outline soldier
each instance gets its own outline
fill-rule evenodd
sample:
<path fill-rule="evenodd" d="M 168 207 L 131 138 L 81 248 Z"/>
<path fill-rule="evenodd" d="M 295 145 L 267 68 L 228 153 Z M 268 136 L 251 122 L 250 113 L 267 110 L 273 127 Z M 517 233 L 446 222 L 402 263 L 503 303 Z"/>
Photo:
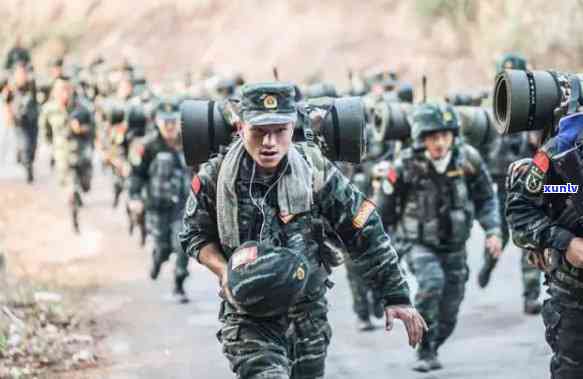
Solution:
<path fill-rule="evenodd" d="M 4 69 L 9 70 L 13 69 L 16 64 L 20 63 L 26 66 L 30 65 L 31 61 L 31 58 L 29 50 L 23 46 L 22 39 L 20 35 L 18 35 L 13 46 L 7 54 L 6 59 L 4 65 Z"/>
<path fill-rule="evenodd" d="M 66 189 L 67 200 L 71 210 L 74 231 L 79 234 L 79 225 L 77 215 L 78 209 L 82 205 L 81 192 L 89 192 L 92 175 L 92 157 L 94 133 L 92 116 L 89 110 L 80 103 L 75 101 L 73 94 L 73 87 L 68 78 L 63 77 L 55 81 L 52 100 L 44 105 L 39 120 L 39 125 L 43 131 L 51 129 L 53 154 L 57 171 L 58 183 Z"/>
<path fill-rule="evenodd" d="M 393 214 L 391 218 L 399 220 L 404 239 L 413 245 L 406 257 L 409 266 L 418 281 L 419 287 L 414 302 L 430 328 L 418 348 L 418 360 L 412 368 L 417 371 L 425 372 L 442 368 L 437 356 L 438 349 L 452 333 L 456 325 L 459 309 L 465 293 L 465 285 L 469 275 L 465 246 L 475 217 L 486 232 L 486 245 L 492 255 L 498 256 L 501 252 L 499 216 L 491 178 L 478 152 L 470 146 L 455 139 L 459 129 L 458 118 L 452 106 L 427 103 L 419 106 L 414 112 L 412 120 L 412 137 L 415 145 L 402 151 L 393 168 L 389 170 L 388 181 L 393 187 L 384 211 Z"/>
<path fill-rule="evenodd" d="M 4 108 L 5 117 L 8 125 L 15 128 L 17 139 L 17 161 L 24 166 L 28 183 L 32 183 L 34 179 L 33 166 L 36 153 L 38 133 L 38 122 L 39 110 L 36 98 L 36 90 L 34 80 L 31 79 L 28 66 L 23 62 L 18 62 L 14 64 L 12 80 L 3 90 Z"/>
<path fill-rule="evenodd" d="M 579 220 L 581 216 L 580 209 L 575 203 L 582 203 L 577 194 L 545 194 L 544 184 L 562 184 L 566 182 L 558 172 L 559 165 L 555 161 L 558 154 L 563 153 L 575 145 L 580 145 L 583 126 L 583 114 L 580 113 L 560 120 L 558 136 L 548 140 L 531 159 L 523 159 L 512 164 L 508 169 L 506 215 L 514 243 L 519 247 L 530 250 L 530 258 L 540 269 L 544 270 L 550 298 L 544 301 L 542 312 L 543 319 L 546 329 L 546 339 L 554 354 L 550 362 L 551 379 L 571 379 L 583 377 L 583 304 L 583 230 Z M 581 166 L 572 168 L 580 172 Z"/>
<path fill-rule="evenodd" d="M 142 144 L 135 144 L 130 152 L 131 174 L 129 178 L 129 194 L 130 200 L 128 206 L 132 213 L 138 215 L 146 212 L 146 225 L 148 233 L 153 238 L 152 265 L 150 276 L 155 281 L 159 275 L 162 264 L 168 260 L 172 251 L 177 255 L 175 264 L 173 293 L 180 303 L 185 303 L 189 301 L 184 290 L 184 282 L 188 275 L 188 259 L 178 241 L 178 233 L 182 225 L 182 220 L 184 205 L 186 201 L 190 179 L 189 171 L 186 166 L 181 146 L 178 104 L 173 101 L 166 99 L 160 102 L 156 115 L 156 122 L 159 132 L 147 136 Z"/>
<path fill-rule="evenodd" d="M 505 248 L 509 240 L 508 225 L 504 216 L 506 196 L 505 185 L 506 172 L 511 162 L 527 157 L 532 157 L 536 149 L 525 133 L 501 136 L 496 142 L 488 160 L 490 171 L 496 185 L 502 233 L 502 248 Z M 542 306 L 539 300 L 541 284 L 539 270 L 528 262 L 528 251 L 522 249 L 521 258 L 521 264 L 524 304 L 523 309 L 526 314 L 536 314 L 540 313 Z M 478 283 L 481 288 L 485 288 L 489 283 L 491 274 L 499 260 L 485 250 L 484 255 L 484 264 L 478 275 Z M 497 65 L 498 72 L 508 68 L 513 69 L 526 70 L 527 66 L 526 60 L 518 54 L 509 53 L 502 56 Z"/>
<path fill-rule="evenodd" d="M 326 220 L 343 241 L 354 263 L 357 274 L 382 295 L 385 306 L 386 330 L 392 329 L 394 317 L 403 320 L 408 332 L 410 345 L 415 346 L 421 338 L 425 326 L 423 320 L 410 304 L 408 288 L 398 264 L 397 256 L 374 208 L 322 154 L 316 146 L 308 144 L 292 144 L 292 136 L 297 117 L 294 85 L 277 82 L 244 85 L 242 89 L 240 115 L 236 124 L 239 136 L 229 147 L 227 153 L 211 159 L 201 167 L 191 186 L 192 190 L 186 208 L 181 242 L 187 253 L 214 273 L 218 278 L 223 299 L 219 316 L 224 325 L 218 334 L 224 352 L 238 378 L 324 378 L 324 363 L 332 332 L 327 320 L 327 302 L 325 295 L 330 284 L 322 247 L 322 221 Z M 267 309 L 279 306 L 270 302 L 272 284 L 264 288 L 258 285 L 253 295 L 241 297 L 241 289 L 271 277 L 273 282 L 289 282 L 280 275 L 282 266 L 242 282 L 233 281 L 229 275 L 240 266 L 263 262 L 258 252 L 247 244 L 253 241 L 274 250 L 281 249 L 304 257 L 307 268 L 296 273 L 297 280 L 306 280 L 305 287 L 290 307 L 269 312 L 270 316 L 244 308 L 245 303 L 253 301 Z"/>

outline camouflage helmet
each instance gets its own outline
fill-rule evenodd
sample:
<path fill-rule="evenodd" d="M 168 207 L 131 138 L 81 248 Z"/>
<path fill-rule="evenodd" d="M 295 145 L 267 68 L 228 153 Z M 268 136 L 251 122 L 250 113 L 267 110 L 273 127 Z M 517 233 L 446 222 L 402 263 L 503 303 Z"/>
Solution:
<path fill-rule="evenodd" d="M 249 241 L 242 244 L 231 256 L 228 263 L 228 281 L 227 285 L 237 306 L 243 311 L 255 317 L 269 317 L 286 313 L 303 291 L 308 280 L 309 272 L 309 265 L 306 257 L 287 248 L 270 246 L 253 241 Z"/>
<path fill-rule="evenodd" d="M 527 70 L 527 62 L 525 57 L 519 53 L 515 53 L 511 52 L 512 53 L 505 53 L 497 60 L 496 65 L 496 72 L 499 73 L 506 69 Z"/>
<path fill-rule="evenodd" d="M 460 127 L 458 115 L 454 107 L 448 104 L 426 103 L 418 106 L 413 113 L 411 123 L 411 135 L 414 140 L 419 140 L 425 135 L 429 133 L 440 131 L 451 130 L 456 136 Z"/>

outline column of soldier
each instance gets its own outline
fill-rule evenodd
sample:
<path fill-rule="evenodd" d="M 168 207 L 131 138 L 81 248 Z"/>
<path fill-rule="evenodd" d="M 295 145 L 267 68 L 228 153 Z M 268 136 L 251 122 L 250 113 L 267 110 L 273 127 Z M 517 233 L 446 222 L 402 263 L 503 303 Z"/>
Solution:
<path fill-rule="evenodd" d="M 116 208 L 123 190 L 127 190 L 127 213 L 131 230 L 139 226 L 143 244 L 147 235 L 153 240 L 151 278 L 155 279 L 172 252 L 177 253 L 173 292 L 182 304 L 188 301 L 184 288 L 189 258 L 194 258 L 217 275 L 222 300 L 219 317 L 223 324 L 218 336 L 233 371 L 239 378 L 315 378 L 324 376 L 324 362 L 331 335 L 325 294 L 331 285 L 321 257 L 325 243 L 313 232 L 319 218 L 344 243 L 342 253 L 352 294 L 358 329 L 363 332 L 375 329 L 370 317 L 386 317 L 386 330 L 390 330 L 396 317 L 405 323 L 410 345 L 417 348 L 416 371 L 426 372 L 442 368 L 437 351 L 454 331 L 469 274 L 465 247 L 475 218 L 485 231 L 484 264 L 477 277 L 481 289 L 487 286 L 498 259 L 510 239 L 504 211 L 506 200 L 505 174 L 512 161 L 534 155 L 541 137 L 533 133 L 499 137 L 494 132 L 492 114 L 481 105 L 488 93 L 449 95 L 444 102 L 413 103 L 413 87 L 400 81 L 395 73 L 384 70 L 353 75 L 347 96 L 361 96 L 366 110 L 367 154 L 359 165 L 332 163 L 309 148 L 292 142 L 299 103 L 308 99 L 340 96 L 333 84 L 315 80 L 301 87 L 281 82 L 245 84 L 240 76 L 225 78 L 210 75 L 202 87 L 188 79 L 182 89 L 169 96 L 154 92 L 141 73 L 129 65 L 110 70 L 102 59 L 86 67 L 64 70 L 62 58 L 51 63 L 51 81 L 35 83 L 30 66 L 30 57 L 18 50 L 10 54 L 5 65 L 10 75 L 3 85 L 5 112 L 18 135 L 18 158 L 30 183 L 34 180 L 33 164 L 38 131 L 52 147 L 51 163 L 67 196 L 74 230 L 80 232 L 78 213 L 83 204 L 82 194 L 90 189 L 94 151 L 98 153 L 103 166 L 112 173 L 112 204 Z M 235 98 L 236 107 L 224 105 L 224 117 L 235 129 L 233 143 L 194 171 L 188 168 L 182 151 L 179 104 L 185 98 L 208 98 L 227 105 Z M 557 344 L 561 314 L 558 301 L 545 317 L 555 355 L 551 367 L 556 377 L 583 377 L 580 356 L 571 356 L 573 347 Z M 540 314 L 540 270 L 532 264 L 527 249 L 521 255 L 525 314 Z M 526 70 L 526 60 L 518 54 L 505 54 L 496 68 Z M 420 285 L 412 304 L 400 265 L 404 260 Z"/>

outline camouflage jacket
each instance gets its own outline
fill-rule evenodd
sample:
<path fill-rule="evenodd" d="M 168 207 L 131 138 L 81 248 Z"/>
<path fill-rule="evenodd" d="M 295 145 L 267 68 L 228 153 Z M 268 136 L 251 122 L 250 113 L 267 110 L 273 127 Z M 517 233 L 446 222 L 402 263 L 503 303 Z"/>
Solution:
<path fill-rule="evenodd" d="M 563 257 L 573 237 L 583 237 L 583 225 L 578 221 L 579 217 L 572 203 L 572 195 L 565 193 L 544 193 L 544 185 L 566 184 L 554 166 L 552 158 L 557 154 L 556 141 L 553 137 L 540 148 L 532 159 L 523 159 L 510 166 L 507 178 L 506 216 L 513 240 L 516 245 L 522 248 L 538 251 L 548 251 L 558 255 L 558 261 L 550 272 L 552 281 L 559 284 L 564 288 L 577 288 L 583 297 L 583 271 L 572 267 Z"/>
<path fill-rule="evenodd" d="M 462 248 L 469 237 L 474 218 L 478 221 L 488 235 L 501 235 L 497 199 L 494 193 L 492 181 L 484 162 L 477 151 L 469 145 L 461 143 L 453 146 L 451 159 L 444 174 L 438 173 L 423 152 L 408 148 L 402 151 L 393 168 L 389 170 L 383 191 L 388 197 L 384 203 L 383 218 L 386 224 L 394 224 L 396 218 L 402 230 L 404 240 L 429 246 L 439 251 L 456 251 Z"/>
<path fill-rule="evenodd" d="M 188 193 L 188 189 L 191 178 L 181 150 L 176 149 L 167 144 L 160 134 L 156 132 L 146 136 L 143 140 L 135 142 L 131 147 L 129 157 L 131 168 L 131 172 L 128 179 L 129 185 L 129 196 L 133 199 L 140 199 L 145 196 L 147 210 L 168 211 L 181 211 L 184 207 Z"/>
<path fill-rule="evenodd" d="M 314 203 L 312 211 L 294 215 L 281 215 L 278 209 L 277 190 L 269 192 L 261 211 L 254 203 L 263 199 L 273 181 L 280 173 L 267 178 L 258 177 L 250 183 L 253 160 L 245 153 L 237 174 L 238 213 L 240 241 L 259 240 L 260 232 L 263 237 L 262 241 L 304 252 L 310 263 L 310 278 L 306 287 L 305 297 L 314 300 L 325 294 L 327 273 L 321 260 L 321 236 L 316 235 L 314 224 L 316 219 L 322 218 L 328 222 L 344 243 L 357 271 L 371 286 L 383 294 L 386 305 L 410 303 L 408 287 L 398 263 L 398 258 L 373 204 L 367 200 L 331 162 L 322 157 L 324 178 L 321 189 L 314 194 Z M 233 253 L 222 245 L 218 233 L 216 203 L 218 175 L 223 156 L 219 155 L 201 166 L 197 176 L 193 180 L 184 218 L 184 226 L 180 238 L 184 249 L 190 256 L 197 258 L 201 248 L 210 243 L 216 243 L 221 246 L 226 259 Z M 305 153 L 298 143 L 298 149 L 305 158 Z M 290 170 L 282 175 L 290 175 Z"/>
<path fill-rule="evenodd" d="M 509 165 L 513 162 L 522 158 L 531 157 L 535 153 L 528 143 L 526 133 L 518 133 L 512 135 L 498 136 L 488 154 L 487 159 L 488 167 L 493 178 L 499 185 L 503 185 Z"/>
<path fill-rule="evenodd" d="M 36 128 L 39 116 L 39 106 L 36 100 L 36 90 L 33 82 L 31 82 L 23 88 L 6 87 L 3 95 L 3 99 L 8 106 L 12 108 L 14 116 L 14 122 L 16 127 L 32 128 Z"/>
<path fill-rule="evenodd" d="M 62 165 L 74 166 L 84 161 L 91 160 L 91 155 L 94 133 L 93 129 L 84 135 L 75 135 L 72 131 L 69 125 L 69 118 L 74 109 L 81 106 L 79 103 L 73 102 L 65 109 L 61 108 L 56 102 L 51 101 L 43 105 L 39 120 L 39 124 L 41 131 L 46 135 L 51 135 L 55 161 Z"/>

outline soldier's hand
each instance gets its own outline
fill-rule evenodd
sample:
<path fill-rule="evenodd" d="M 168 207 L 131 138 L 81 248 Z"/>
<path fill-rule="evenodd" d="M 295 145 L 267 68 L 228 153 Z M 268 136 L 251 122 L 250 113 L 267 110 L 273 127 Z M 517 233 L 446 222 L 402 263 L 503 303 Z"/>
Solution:
<path fill-rule="evenodd" d="M 238 308 L 236 304 L 228 287 L 228 278 L 227 271 L 226 268 L 220 278 L 219 295 L 223 300 L 225 300 L 236 308 L 238 309 Z"/>
<path fill-rule="evenodd" d="M 568 262 L 572 265 L 577 268 L 583 268 L 583 238 L 575 237 L 570 242 L 566 252 L 565 256 Z"/>
<path fill-rule="evenodd" d="M 494 258 L 499 258 L 501 255 L 503 250 L 502 249 L 502 243 L 499 237 L 495 235 L 492 235 L 486 239 L 486 248 L 487 248 L 490 255 Z"/>
<path fill-rule="evenodd" d="M 144 211 L 144 203 L 140 200 L 130 200 L 128 203 L 128 207 L 131 213 L 134 214 L 138 215 L 143 213 Z"/>
<path fill-rule="evenodd" d="M 428 330 L 427 324 L 423 318 L 414 307 L 407 305 L 395 305 L 386 307 L 385 306 L 386 327 L 386 331 L 391 331 L 394 324 L 394 319 L 400 319 L 404 324 L 408 334 L 409 341 L 409 345 L 414 348 L 417 344 L 421 342 L 424 332 Z"/>

